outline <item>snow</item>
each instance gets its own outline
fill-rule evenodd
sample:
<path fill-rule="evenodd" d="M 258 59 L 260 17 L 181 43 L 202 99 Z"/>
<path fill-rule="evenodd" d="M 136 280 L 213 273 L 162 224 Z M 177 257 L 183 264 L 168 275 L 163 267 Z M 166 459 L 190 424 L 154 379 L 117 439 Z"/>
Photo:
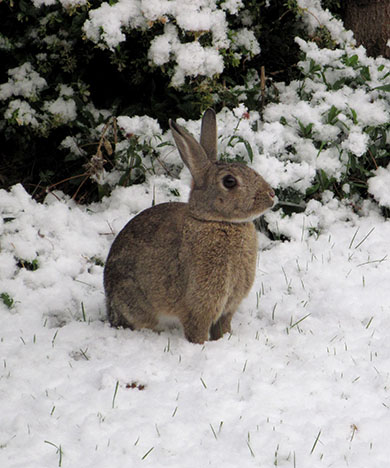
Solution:
<path fill-rule="evenodd" d="M 342 144 L 342 148 L 358 156 L 362 156 L 367 150 L 369 139 L 367 134 L 362 134 L 359 129 L 351 128 L 350 132 L 346 140 Z"/>
<path fill-rule="evenodd" d="M 79 6 L 87 4 L 87 0 L 59 0 L 59 3 L 65 8 L 70 8 Z M 56 0 L 31 0 L 34 5 L 34 6 L 39 7 L 44 5 L 47 6 L 52 5 L 56 3 Z"/>
<path fill-rule="evenodd" d="M 42 89 L 47 86 L 46 80 L 39 75 L 33 68 L 30 62 L 25 62 L 22 66 L 7 70 L 9 77 L 8 82 L 0 85 L 0 100 L 5 100 L 13 96 L 21 96 L 26 98 L 35 96 Z"/>
<path fill-rule="evenodd" d="M 7 109 L 4 114 L 4 117 L 9 120 L 15 119 L 18 125 L 30 125 L 33 127 L 38 127 L 39 123 L 36 117 L 37 113 L 35 109 L 33 109 L 27 101 L 22 100 L 18 99 L 13 99 L 15 100 L 10 101 Z"/>
<path fill-rule="evenodd" d="M 242 28 L 237 31 L 237 37 L 235 45 L 235 49 L 241 47 L 242 47 L 252 55 L 258 55 L 260 52 L 260 47 L 255 36 L 254 32 L 249 30 L 246 28 Z"/>
<path fill-rule="evenodd" d="M 121 27 L 128 24 L 132 27 L 140 27 L 145 26 L 145 20 L 140 14 L 140 6 L 138 1 L 132 0 L 120 0 L 119 2 L 112 5 L 104 3 L 98 8 L 89 12 L 90 19 L 85 22 L 84 26 L 84 30 L 88 38 L 97 42 L 101 34 L 108 47 L 112 49 L 125 39 L 125 34 L 121 31 Z"/>
<path fill-rule="evenodd" d="M 142 142 L 148 141 L 152 141 L 156 144 L 159 140 L 153 140 L 157 135 L 161 135 L 161 129 L 156 119 L 151 118 L 147 116 L 137 116 L 131 117 L 125 116 L 121 116 L 117 118 L 118 125 L 122 132 L 129 136 L 134 134 L 139 135 Z"/>
<path fill-rule="evenodd" d="M 243 1 L 241 0 L 226 0 L 222 3 L 221 4 L 221 8 L 225 10 L 225 9 L 229 11 L 231 15 L 232 14 L 236 14 L 238 13 L 240 9 L 244 7 Z"/>
<path fill-rule="evenodd" d="M 76 104 L 74 100 L 70 99 L 65 99 L 60 97 L 55 100 L 47 102 L 45 104 L 45 109 L 49 111 L 52 114 L 60 116 L 61 120 L 64 122 L 75 120 L 77 116 Z"/>
<path fill-rule="evenodd" d="M 390 193 L 389 189 L 390 185 L 390 164 L 386 168 L 380 167 L 376 170 L 374 176 L 370 178 L 368 182 L 369 186 L 369 191 L 380 204 L 385 207 L 390 208 Z"/>
<path fill-rule="evenodd" d="M 390 421 L 389 367 L 390 347 L 387 332 L 390 326 L 390 292 L 388 286 L 388 242 L 390 227 L 373 203 L 363 202 L 360 216 L 349 206 L 334 199 L 331 193 L 325 193 L 322 203 L 310 201 L 305 212 L 284 218 L 278 211 L 265 214 L 270 227 L 289 240 L 273 242 L 259 233 L 261 250 L 254 287 L 233 320 L 233 334 L 218 341 L 197 345 L 188 343 L 180 330 L 167 330 L 160 333 L 111 329 L 106 320 L 102 282 L 102 264 L 115 235 L 134 214 L 152 204 L 153 196 L 160 202 L 173 198 L 166 185 L 167 179 L 161 177 L 141 186 L 117 189 L 101 203 L 82 208 L 58 192 L 48 196 L 45 204 L 37 204 L 19 185 L 0 193 L 1 213 L 0 294 L 7 293 L 14 301 L 10 309 L 0 300 L 1 397 L 0 466 L 38 468 L 60 466 L 107 467 L 132 466 L 213 467 L 262 466 L 364 467 L 385 465 L 390 457 L 386 431 Z M 35 258 L 39 266 L 34 272 L 18 266 L 18 261 L 33 262 Z M 189 189 L 178 179 L 175 184 L 185 200 Z"/>
<path fill-rule="evenodd" d="M 224 67 L 222 58 L 216 50 L 210 47 L 203 47 L 197 42 L 190 42 L 192 43 L 179 44 L 176 53 L 177 66 L 175 68 L 175 72 L 171 81 L 173 86 L 179 86 L 184 84 L 185 76 L 197 76 L 197 74 L 211 76 L 222 72 Z"/>
<path fill-rule="evenodd" d="M 152 40 L 148 55 L 149 59 L 156 65 L 160 66 L 166 63 L 170 60 L 170 56 L 172 52 L 172 44 L 178 42 L 177 30 L 175 26 L 171 24 L 166 24 L 164 27 L 164 34 L 156 37 Z"/>

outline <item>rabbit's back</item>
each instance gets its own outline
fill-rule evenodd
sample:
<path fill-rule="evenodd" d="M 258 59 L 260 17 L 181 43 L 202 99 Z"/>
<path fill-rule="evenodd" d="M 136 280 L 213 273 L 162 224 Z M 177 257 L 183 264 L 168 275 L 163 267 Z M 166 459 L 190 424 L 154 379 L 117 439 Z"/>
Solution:
<path fill-rule="evenodd" d="M 113 256 L 118 256 L 118 260 L 124 249 L 134 248 L 135 253 L 140 251 L 139 247 L 147 245 L 158 248 L 172 242 L 175 243 L 181 231 L 184 218 L 188 209 L 188 204 L 175 202 L 157 204 L 141 212 L 129 221 L 120 232 L 115 239 L 111 247 L 108 258 L 109 259 Z"/>
<path fill-rule="evenodd" d="M 106 262 L 104 274 L 104 287 L 106 291 L 108 314 L 111 323 L 116 326 L 120 325 L 127 326 L 132 325 L 120 317 L 124 309 L 128 309 L 125 303 L 130 305 L 141 299 L 145 306 L 153 308 L 156 303 L 160 303 L 161 311 L 171 308 L 180 292 L 180 266 L 177 261 L 182 243 L 183 223 L 187 209 L 187 203 L 163 203 L 145 210 L 129 221 L 116 238 L 112 245 Z"/>

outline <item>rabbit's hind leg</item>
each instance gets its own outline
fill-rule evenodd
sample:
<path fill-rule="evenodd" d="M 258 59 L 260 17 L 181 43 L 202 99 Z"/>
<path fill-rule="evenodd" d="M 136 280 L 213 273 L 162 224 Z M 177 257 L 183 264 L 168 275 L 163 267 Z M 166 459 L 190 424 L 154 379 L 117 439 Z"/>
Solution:
<path fill-rule="evenodd" d="M 191 317 L 186 317 L 188 318 L 184 319 L 182 324 L 184 329 L 184 333 L 187 340 L 193 343 L 202 344 L 209 339 L 209 322 L 205 322 L 201 320 L 195 320 Z"/>
<path fill-rule="evenodd" d="M 217 321 L 213 323 L 210 329 L 210 340 L 216 340 L 222 337 L 226 333 L 231 333 L 231 321 L 233 316 L 237 310 L 244 296 L 243 294 L 238 294 L 235 292 L 228 300 L 224 308 L 224 311 Z"/>
<path fill-rule="evenodd" d="M 158 326 L 158 320 L 156 315 L 153 311 L 153 308 L 148 304 L 141 304 L 140 301 L 131 295 L 123 296 L 123 289 L 120 294 L 112 296 L 107 302 L 107 315 L 112 326 L 119 327 L 129 328 L 134 330 L 138 330 L 143 328 L 156 329 Z"/>
<path fill-rule="evenodd" d="M 230 333 L 231 331 L 231 320 L 235 310 L 234 311 L 224 314 L 214 323 L 211 325 L 210 332 L 210 339 L 213 340 L 217 340 L 221 338 L 225 333 Z"/>

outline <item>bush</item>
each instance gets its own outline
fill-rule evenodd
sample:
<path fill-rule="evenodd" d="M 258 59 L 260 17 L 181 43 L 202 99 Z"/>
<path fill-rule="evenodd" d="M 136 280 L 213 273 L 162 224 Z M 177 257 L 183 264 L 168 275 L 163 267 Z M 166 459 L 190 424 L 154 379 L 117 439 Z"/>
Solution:
<path fill-rule="evenodd" d="M 0 12 L 4 26 L 0 39 L 1 65 L 9 80 L 0 85 L 2 185 L 9 186 L 21 180 L 37 198 L 42 198 L 48 189 L 59 187 L 80 201 L 96 200 L 109 193 L 113 186 L 141 183 L 151 174 L 177 175 L 181 168 L 167 130 L 168 117 L 198 120 L 205 107 L 214 106 L 224 118 L 220 134 L 220 146 L 223 159 L 245 161 L 266 173 L 265 163 L 276 174 L 270 176 L 284 206 L 299 210 L 307 200 L 330 190 L 340 198 L 373 195 L 378 199 L 376 184 L 368 191 L 370 177 L 379 177 L 378 168 L 387 166 L 389 150 L 389 66 L 387 60 L 367 58 L 363 48 L 355 48 L 352 34 L 344 30 L 342 23 L 322 8 L 319 0 L 276 1 L 232 0 L 206 2 L 202 0 L 178 1 L 113 0 L 109 2 L 78 0 L 35 0 L 31 2 L 0 2 Z M 322 5 L 339 9 L 339 1 L 328 0 Z M 197 123 L 186 122 L 189 128 L 198 131 Z"/>
<path fill-rule="evenodd" d="M 269 105 L 264 112 L 264 120 L 282 128 L 278 129 L 278 141 L 273 142 L 279 146 L 274 153 L 278 160 L 293 165 L 298 163 L 301 168 L 307 167 L 296 180 L 289 179 L 283 188 L 303 193 L 307 198 L 331 189 L 339 198 L 358 196 L 367 197 L 368 180 L 380 166 L 388 165 L 390 150 L 390 98 L 389 61 L 380 58 L 376 59 L 368 58 L 363 47 L 356 48 L 351 46 L 336 49 L 319 48 L 315 43 L 296 39 L 304 55 L 298 65 L 302 73 L 302 78 L 287 85 L 278 85 L 279 95 L 279 102 Z"/>
<path fill-rule="evenodd" d="M 46 187 L 62 182 L 59 187 L 73 195 L 77 193 L 78 200 L 95 198 L 105 190 L 98 192 L 90 180 L 103 165 L 108 172 L 114 166 L 124 164 L 123 143 L 117 152 L 115 145 L 121 135 L 114 130 L 112 117 L 120 115 L 146 115 L 157 120 L 166 130 L 168 117 L 196 119 L 207 106 L 235 108 L 243 99 L 251 109 L 257 105 L 258 69 L 265 64 L 267 74 L 289 79 L 297 50 L 292 37 L 303 26 L 294 15 L 294 8 L 279 0 L 268 7 L 266 1 L 261 2 L 234 0 L 205 3 L 200 0 L 193 2 L 98 1 L 66 0 L 55 2 L 50 0 L 18 1 L 7 0 L 0 3 L 2 30 L 0 37 L 0 65 L 7 81 L 0 84 L 1 174 L 3 187 L 22 181 L 28 190 L 39 197 L 44 195 Z M 136 151 L 130 159 L 135 165 L 124 170 L 134 175 L 120 178 L 121 183 L 142 182 L 145 170 L 137 157 L 146 154 L 153 157 L 153 151 L 132 139 L 126 151 Z M 111 122 L 102 139 L 102 132 L 107 121 Z M 276 56 L 275 47 L 280 49 Z"/>

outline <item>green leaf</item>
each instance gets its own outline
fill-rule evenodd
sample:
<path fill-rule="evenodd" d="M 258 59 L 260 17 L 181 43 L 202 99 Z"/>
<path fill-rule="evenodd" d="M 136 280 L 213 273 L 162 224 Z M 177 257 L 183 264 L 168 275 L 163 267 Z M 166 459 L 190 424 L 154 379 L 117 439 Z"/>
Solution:
<path fill-rule="evenodd" d="M 390 92 L 390 84 L 386 84 L 386 85 L 379 86 L 374 88 L 371 89 L 373 90 L 379 90 L 387 92 Z"/>
<path fill-rule="evenodd" d="M 312 133 L 313 123 L 310 123 L 305 126 L 299 119 L 298 122 L 300 129 L 300 133 L 303 138 L 310 138 L 312 137 Z"/>
<path fill-rule="evenodd" d="M 248 141 L 244 140 L 243 141 L 243 142 L 245 146 L 248 153 L 248 155 L 251 163 L 252 161 L 253 163 L 253 151 L 251 147 L 251 146 Z"/>
<path fill-rule="evenodd" d="M 320 187 L 320 183 L 318 181 L 317 183 L 313 185 L 306 190 L 306 196 L 308 196 L 308 197 L 319 191 Z"/>
<path fill-rule="evenodd" d="M 0 294 L 0 297 L 4 304 L 10 309 L 12 308 L 14 304 L 14 300 L 8 293 L 4 292 Z"/>
<path fill-rule="evenodd" d="M 235 141 L 239 143 L 243 143 L 245 147 L 248 154 L 248 156 L 251 162 L 253 162 L 253 157 L 254 157 L 252 148 L 249 142 L 240 136 L 238 135 L 233 135 L 229 140 L 228 144 L 226 145 L 229 147 L 233 147 L 237 144 L 236 143 L 232 143 Z"/>
<path fill-rule="evenodd" d="M 357 125 L 358 122 L 357 115 L 356 111 L 352 108 L 350 108 L 351 116 L 354 124 Z"/>
<path fill-rule="evenodd" d="M 342 78 L 340 79 L 335 81 L 331 87 L 334 90 L 338 90 L 342 88 L 344 86 L 346 82 L 346 78 Z"/>
<path fill-rule="evenodd" d="M 166 142 L 163 142 L 157 145 L 156 148 L 160 148 L 162 147 L 169 146 L 174 147 L 173 143 L 168 141 L 164 141 Z"/>
<path fill-rule="evenodd" d="M 337 109 L 333 104 L 329 111 L 327 118 L 327 123 L 331 125 L 335 125 L 338 121 L 337 115 L 338 116 L 341 112 L 341 110 Z"/>
<path fill-rule="evenodd" d="M 370 71 L 368 66 L 363 66 L 362 68 L 361 66 L 360 76 L 364 82 L 369 81 L 371 78 Z"/>

